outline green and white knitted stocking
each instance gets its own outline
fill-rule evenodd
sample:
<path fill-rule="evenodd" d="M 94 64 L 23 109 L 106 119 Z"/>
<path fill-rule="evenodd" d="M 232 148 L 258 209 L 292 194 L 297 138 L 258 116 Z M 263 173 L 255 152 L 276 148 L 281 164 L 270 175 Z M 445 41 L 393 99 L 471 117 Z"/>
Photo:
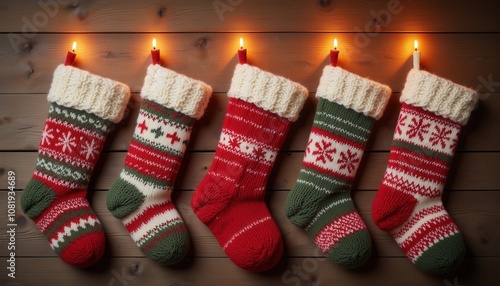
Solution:
<path fill-rule="evenodd" d="M 104 253 L 105 243 L 104 230 L 86 198 L 88 183 L 105 141 L 106 137 L 113 123 L 119 122 L 122 118 L 130 93 L 127 86 L 73 67 L 60 65 L 56 69 L 48 97 L 50 103 L 49 114 L 45 124 L 40 143 L 35 173 L 24 189 L 21 199 L 21 206 L 25 214 L 32 219 L 47 238 L 52 249 L 67 263 L 80 267 L 85 267 L 95 264 Z"/>
<path fill-rule="evenodd" d="M 350 189 L 363 154 L 374 122 L 381 117 L 391 94 L 390 88 L 386 86 L 361 77 L 337 67 L 326 66 L 324 69 L 316 95 L 319 100 L 312 128 L 298 180 L 288 196 L 285 207 L 287 217 L 296 225 L 305 229 L 314 242 L 330 261 L 347 268 L 357 267 L 367 260 L 371 252 L 371 239 L 366 226 L 358 213 L 350 196 Z"/>
<path fill-rule="evenodd" d="M 139 248 L 151 259 L 164 264 L 171 264 L 179 262 L 187 253 L 189 244 L 188 232 L 182 219 L 171 200 L 171 192 L 186 149 L 193 125 L 203 114 L 212 91 L 210 87 L 204 83 L 179 74 L 158 65 L 150 65 L 148 69 L 141 95 L 143 99 L 135 131 L 126 157 L 125 166 L 119 177 L 114 183 L 107 196 L 107 205 L 113 216 L 121 219 L 128 231 Z"/>

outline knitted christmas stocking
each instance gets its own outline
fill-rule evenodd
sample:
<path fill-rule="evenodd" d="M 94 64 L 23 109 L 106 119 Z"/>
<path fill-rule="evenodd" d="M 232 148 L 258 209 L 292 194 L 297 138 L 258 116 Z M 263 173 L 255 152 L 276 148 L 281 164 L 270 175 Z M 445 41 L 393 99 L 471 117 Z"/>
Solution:
<path fill-rule="evenodd" d="M 474 91 L 424 71 L 412 70 L 409 74 L 401 97 L 402 105 L 391 148 L 388 166 L 381 186 L 375 198 L 372 209 L 373 218 L 378 227 L 385 231 L 389 231 L 412 262 L 424 271 L 437 274 L 448 272 L 458 266 L 464 255 L 464 244 L 459 230 L 443 206 L 441 198 L 447 175 L 457 142 L 461 125 L 465 125 L 477 100 L 477 96 Z"/>
<path fill-rule="evenodd" d="M 171 200 L 171 194 L 178 171 L 182 161 L 194 122 L 202 116 L 207 105 L 212 91 L 210 87 L 199 81 L 189 78 L 157 65 L 150 65 L 148 69 L 141 95 L 143 99 L 135 131 L 127 154 L 124 168 L 107 195 L 107 205 L 113 216 L 120 218 L 135 242 L 148 258 L 164 264 L 171 264 L 179 262 L 187 253 L 189 244 L 188 232 L 182 219 Z"/>
<path fill-rule="evenodd" d="M 39 148 L 39 156 L 37 160 L 35 173 L 24 189 L 21 200 L 21 206 L 25 214 L 32 219 L 47 238 L 52 249 L 67 263 L 80 267 L 87 267 L 97 262 L 104 253 L 105 236 L 99 220 L 89 204 L 86 197 L 88 182 L 102 149 L 107 134 L 112 124 L 120 121 L 130 94 L 127 86 L 73 67 L 62 65 L 56 68 L 52 84 L 48 96 L 50 102 L 49 115 L 45 123 Z"/>
<path fill-rule="evenodd" d="M 251 271 L 264 271 L 273 267 L 281 258 L 283 243 L 279 230 L 264 202 L 266 182 L 280 148 L 285 138 L 291 122 L 295 121 L 308 94 L 306 89 L 299 84 L 245 64 L 236 67 L 229 92 L 229 103 L 215 157 L 207 174 L 196 190 L 192 200 L 192 208 L 201 221 L 208 226 L 229 258 L 237 265 Z"/>
<path fill-rule="evenodd" d="M 350 195 L 350 190 L 374 122 L 381 117 L 391 94 L 390 87 L 363 78 L 337 67 L 326 66 L 324 69 L 316 95 L 319 100 L 312 128 L 298 180 L 288 196 L 285 206 L 286 215 L 295 225 L 304 228 L 322 252 L 326 254 L 329 260 L 345 267 L 352 268 L 360 265 L 368 259 L 371 252 L 371 239 L 366 226 L 357 212 Z"/>

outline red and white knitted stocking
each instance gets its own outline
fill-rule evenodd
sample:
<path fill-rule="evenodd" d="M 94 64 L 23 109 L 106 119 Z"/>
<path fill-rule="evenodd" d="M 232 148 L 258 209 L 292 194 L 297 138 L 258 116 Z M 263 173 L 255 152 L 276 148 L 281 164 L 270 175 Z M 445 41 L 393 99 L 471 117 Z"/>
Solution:
<path fill-rule="evenodd" d="M 378 227 L 391 233 L 401 248 L 415 265 L 427 272 L 438 274 L 447 272 L 455 268 L 463 259 L 465 247 L 458 228 L 444 208 L 441 198 L 452 158 L 454 154 L 461 126 L 466 124 L 477 99 L 477 95 L 474 91 L 424 71 L 412 70 L 409 74 L 401 97 L 402 105 L 391 148 L 388 166 L 381 186 L 375 198 L 372 209 L 373 218 Z"/>
<path fill-rule="evenodd" d="M 308 93 L 302 85 L 245 64 L 236 67 L 229 92 L 229 103 L 215 157 L 207 174 L 196 190 L 192 200 L 192 208 L 201 221 L 208 226 L 229 258 L 238 266 L 251 271 L 264 271 L 273 267 L 281 258 L 283 244 L 280 232 L 264 202 L 266 183 L 277 155 L 292 122 L 296 120 Z"/>

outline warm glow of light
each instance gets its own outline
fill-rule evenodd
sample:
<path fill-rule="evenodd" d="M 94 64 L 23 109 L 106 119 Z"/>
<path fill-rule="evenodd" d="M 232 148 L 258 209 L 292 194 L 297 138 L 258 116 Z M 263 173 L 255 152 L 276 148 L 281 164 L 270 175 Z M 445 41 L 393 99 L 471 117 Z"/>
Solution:
<path fill-rule="evenodd" d="M 333 42 L 334 50 L 337 50 L 338 46 L 338 42 L 336 38 L 335 38 Z"/>
<path fill-rule="evenodd" d="M 72 52 L 74 53 L 76 50 L 77 45 L 76 41 L 74 41 L 72 47 Z"/>
<path fill-rule="evenodd" d="M 243 45 L 244 47 L 243 43 L 243 39 L 241 36 L 240 41 L 240 49 L 243 49 Z"/>
<path fill-rule="evenodd" d="M 418 42 L 416 39 L 414 42 L 414 50 L 417 51 L 418 49 Z"/>
<path fill-rule="evenodd" d="M 156 48 L 157 42 L 156 44 L 156 40 L 154 37 L 152 41 L 153 50 L 157 49 Z"/>

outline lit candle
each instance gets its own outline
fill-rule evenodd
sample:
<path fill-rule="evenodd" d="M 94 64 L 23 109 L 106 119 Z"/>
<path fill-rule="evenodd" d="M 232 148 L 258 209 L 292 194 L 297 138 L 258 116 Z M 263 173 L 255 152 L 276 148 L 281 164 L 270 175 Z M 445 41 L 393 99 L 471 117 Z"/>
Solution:
<path fill-rule="evenodd" d="M 335 67 L 337 66 L 338 58 L 339 54 L 339 50 L 337 49 L 338 45 L 337 39 L 334 39 L 334 45 L 333 43 L 334 49 L 332 50 L 330 50 L 330 57 L 331 65 Z"/>
<path fill-rule="evenodd" d="M 413 63 L 413 68 L 417 70 L 421 69 L 420 68 L 420 62 L 421 54 L 419 50 L 418 49 L 418 42 L 416 39 L 414 42 Z"/>
<path fill-rule="evenodd" d="M 243 43 L 243 39 L 241 37 L 240 39 L 240 50 L 239 48 L 238 53 L 239 63 L 242 64 L 247 64 L 247 49 L 244 49 Z"/>
<path fill-rule="evenodd" d="M 156 49 L 156 41 L 155 37 L 152 41 L 152 47 L 153 47 L 151 51 L 152 63 L 154 65 L 160 63 L 160 50 L 158 49 Z"/>
<path fill-rule="evenodd" d="M 76 57 L 76 41 L 74 41 L 72 47 L 72 51 L 68 51 L 67 54 L 67 56 L 65 62 L 65 66 L 67 66 L 72 65 Z"/>

